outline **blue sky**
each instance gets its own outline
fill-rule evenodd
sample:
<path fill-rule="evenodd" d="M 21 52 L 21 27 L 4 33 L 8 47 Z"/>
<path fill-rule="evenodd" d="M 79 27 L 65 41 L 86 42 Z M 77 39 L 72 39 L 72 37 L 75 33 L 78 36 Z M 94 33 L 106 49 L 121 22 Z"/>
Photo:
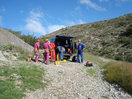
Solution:
<path fill-rule="evenodd" d="M 18 31 L 22 31 L 23 34 L 33 34 L 38 37 L 65 27 L 80 24 L 89 23 L 104 20 L 113 18 L 124 15 L 130 13 L 132 13 L 132 0 L 0 0 L 0 27 L 12 29 Z"/>

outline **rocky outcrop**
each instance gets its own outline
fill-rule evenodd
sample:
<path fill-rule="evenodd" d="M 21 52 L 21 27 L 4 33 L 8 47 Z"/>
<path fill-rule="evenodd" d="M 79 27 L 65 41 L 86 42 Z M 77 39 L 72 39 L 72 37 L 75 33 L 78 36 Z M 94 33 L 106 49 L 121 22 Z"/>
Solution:
<path fill-rule="evenodd" d="M 0 52 L 0 61 L 7 61 L 7 60 L 4 55 L 3 55 L 1 51 Z"/>
<path fill-rule="evenodd" d="M 0 28 L 0 47 L 2 45 L 6 45 L 11 44 L 19 48 L 24 50 L 25 52 L 29 51 L 27 52 L 32 52 L 33 51 L 33 47 L 26 43 L 24 41 L 17 37 L 13 34 L 7 30 Z"/>

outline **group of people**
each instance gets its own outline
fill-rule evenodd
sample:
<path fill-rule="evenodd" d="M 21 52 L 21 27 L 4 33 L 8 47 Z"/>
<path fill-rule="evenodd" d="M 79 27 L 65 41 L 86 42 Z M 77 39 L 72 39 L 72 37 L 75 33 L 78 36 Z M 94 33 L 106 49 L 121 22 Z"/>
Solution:
<path fill-rule="evenodd" d="M 55 61 L 55 51 L 54 47 L 55 49 L 55 44 L 54 43 L 50 43 L 48 39 L 46 39 L 44 44 L 43 45 L 44 53 L 44 57 L 43 62 L 47 64 L 49 64 L 49 53 L 51 56 L 51 61 Z M 35 62 L 38 62 L 39 54 L 40 41 L 41 42 L 39 39 L 35 44 L 34 46 L 34 50 L 36 57 L 35 58 Z"/>
<path fill-rule="evenodd" d="M 44 44 L 43 45 L 44 53 L 44 57 L 43 61 L 45 64 L 49 64 L 49 54 L 51 57 L 51 61 L 54 61 L 52 62 L 56 61 L 56 58 L 57 56 L 55 52 L 56 52 L 55 48 L 56 48 L 55 44 L 53 42 L 49 43 L 51 42 L 47 39 L 46 39 Z M 82 63 L 83 63 L 83 50 L 85 47 L 85 45 L 81 43 L 81 40 L 78 40 L 78 49 L 77 58 L 77 62 Z M 34 46 L 34 50 L 36 57 L 35 58 L 35 62 L 38 62 L 39 56 L 39 52 L 40 42 L 42 41 L 38 40 L 35 44 Z M 63 60 L 64 52 L 65 52 L 65 48 L 61 46 L 57 46 L 58 51 L 60 52 L 59 59 L 62 60 Z M 79 56 L 81 56 L 81 60 L 80 62 Z"/>

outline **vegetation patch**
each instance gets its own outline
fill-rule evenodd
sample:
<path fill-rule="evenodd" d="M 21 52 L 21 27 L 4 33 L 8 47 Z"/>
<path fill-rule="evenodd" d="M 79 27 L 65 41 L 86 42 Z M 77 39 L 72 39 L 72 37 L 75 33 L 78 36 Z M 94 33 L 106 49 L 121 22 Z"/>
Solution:
<path fill-rule="evenodd" d="M 26 54 L 22 54 L 18 56 L 18 60 L 22 60 L 22 61 L 27 59 L 27 55 Z"/>
<path fill-rule="evenodd" d="M 103 99 L 109 99 L 109 97 L 107 96 L 102 96 Z"/>
<path fill-rule="evenodd" d="M 14 45 L 10 44 L 6 45 L 4 45 L 0 46 L 0 50 L 5 51 L 10 50 L 11 52 L 14 48 Z"/>
<path fill-rule="evenodd" d="M 104 66 L 105 70 L 104 73 L 107 81 L 111 83 L 115 83 L 118 84 L 125 90 L 129 93 L 132 94 L 132 63 L 122 62 L 119 63 L 119 62 L 115 63 L 109 63 Z"/>
<path fill-rule="evenodd" d="M 45 74 L 45 70 L 44 69 L 32 64 L 26 63 L 21 63 L 15 62 L 17 63 L 9 64 L 5 64 L 1 66 L 0 67 L 0 99 L 20 99 L 24 96 L 26 92 L 35 91 L 36 89 L 43 88 L 47 85 L 48 81 L 43 81 L 44 78 L 43 78 Z"/>
<path fill-rule="evenodd" d="M 121 55 L 115 55 L 115 60 L 122 60 L 123 62 L 123 56 Z"/>
<path fill-rule="evenodd" d="M 96 73 L 94 69 L 87 69 L 88 74 L 91 74 L 89 75 L 94 76 Z"/>

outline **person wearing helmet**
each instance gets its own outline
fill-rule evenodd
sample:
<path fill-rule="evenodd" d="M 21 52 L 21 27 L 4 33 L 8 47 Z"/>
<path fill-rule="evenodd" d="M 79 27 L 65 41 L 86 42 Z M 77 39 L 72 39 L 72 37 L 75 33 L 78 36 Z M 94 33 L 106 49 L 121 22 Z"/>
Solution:
<path fill-rule="evenodd" d="M 77 58 L 77 62 L 81 63 L 80 62 L 79 55 L 81 56 L 81 61 L 83 64 L 83 50 L 85 47 L 85 45 L 81 43 L 81 40 L 78 40 L 78 49 Z"/>
<path fill-rule="evenodd" d="M 48 39 L 46 39 L 44 45 L 43 43 L 44 53 L 44 57 L 43 62 L 46 62 L 46 64 L 49 64 L 49 52 L 51 48 L 50 44 Z"/>
<path fill-rule="evenodd" d="M 39 54 L 39 50 L 40 42 L 42 41 L 38 40 L 35 44 L 34 46 L 34 50 L 36 57 L 35 58 L 35 62 L 38 62 Z"/>

